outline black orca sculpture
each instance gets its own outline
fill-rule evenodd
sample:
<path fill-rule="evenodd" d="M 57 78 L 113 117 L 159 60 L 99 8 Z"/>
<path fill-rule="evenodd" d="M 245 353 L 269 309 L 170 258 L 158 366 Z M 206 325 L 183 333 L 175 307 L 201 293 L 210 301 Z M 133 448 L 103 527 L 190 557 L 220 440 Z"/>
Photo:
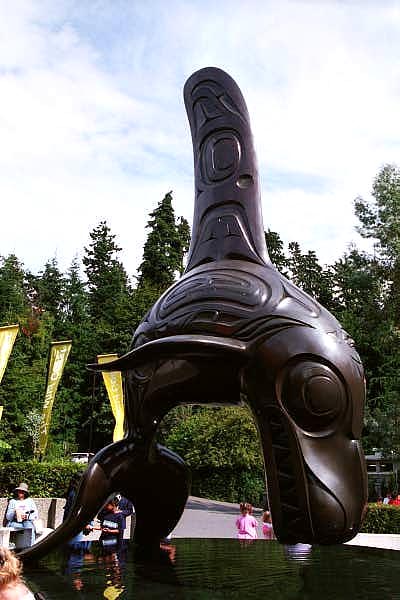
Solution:
<path fill-rule="evenodd" d="M 358 353 L 336 319 L 324 308 L 280 274 L 270 262 L 265 242 L 256 159 L 247 109 L 240 90 L 230 76 L 216 68 L 205 68 L 193 74 L 185 84 L 184 95 L 193 140 L 195 172 L 195 204 L 191 246 L 185 274 L 160 297 L 135 331 L 130 352 L 108 365 L 89 365 L 92 369 L 124 372 L 125 438 L 99 451 L 83 476 L 70 517 L 54 533 L 20 555 L 27 558 L 38 558 L 80 531 L 113 492 L 120 492 L 132 501 L 136 510 L 135 542 L 142 545 L 156 543 L 173 529 L 181 517 L 190 490 L 190 475 L 181 457 L 154 442 L 158 425 L 170 408 L 188 403 L 241 405 L 244 401 L 251 409 L 258 429 L 264 458 L 269 502 L 278 541 L 332 544 L 350 540 L 358 531 L 367 502 L 366 471 L 360 441 L 365 390 L 363 370 Z"/>

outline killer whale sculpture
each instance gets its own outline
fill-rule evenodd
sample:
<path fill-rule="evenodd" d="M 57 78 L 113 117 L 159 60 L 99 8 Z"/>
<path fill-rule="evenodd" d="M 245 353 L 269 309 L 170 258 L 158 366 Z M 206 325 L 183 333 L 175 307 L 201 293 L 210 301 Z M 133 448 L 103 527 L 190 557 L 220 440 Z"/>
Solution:
<path fill-rule="evenodd" d="M 192 238 L 186 271 L 155 303 L 134 334 L 130 352 L 111 363 L 89 365 L 92 369 L 124 372 L 125 438 L 102 449 L 92 460 L 81 481 L 69 519 L 42 542 L 20 553 L 23 558 L 38 558 L 77 533 L 93 517 L 112 493 L 120 492 L 134 503 L 136 511 L 135 541 L 140 545 L 152 544 L 170 532 L 180 519 L 189 493 L 191 477 L 181 457 L 154 442 L 158 424 L 172 407 L 189 403 L 250 405 L 259 432 L 265 464 L 268 494 L 276 536 L 281 542 L 338 543 L 351 539 L 358 531 L 366 504 L 366 471 L 360 443 L 365 386 L 361 361 L 345 331 L 328 311 L 282 276 L 270 262 L 265 243 L 256 160 L 246 105 L 239 89 L 229 75 L 216 68 L 205 68 L 193 74 L 185 84 L 184 97 L 192 134 L 195 171 L 195 203 Z"/>

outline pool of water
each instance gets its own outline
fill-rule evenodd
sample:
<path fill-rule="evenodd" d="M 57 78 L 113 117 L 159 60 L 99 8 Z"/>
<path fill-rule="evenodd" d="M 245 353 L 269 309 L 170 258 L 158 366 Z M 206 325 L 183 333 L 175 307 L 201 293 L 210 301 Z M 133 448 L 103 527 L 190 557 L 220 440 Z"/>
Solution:
<path fill-rule="evenodd" d="M 387 600 L 400 599 L 400 585 L 399 552 L 344 545 L 331 547 L 284 546 L 274 541 L 258 540 L 249 543 L 228 539 L 177 539 L 151 555 L 139 554 L 132 544 L 123 546 L 116 551 L 112 548 L 104 552 L 94 541 L 88 548 L 62 549 L 50 555 L 37 565 L 26 565 L 24 571 L 25 579 L 32 590 L 41 592 L 47 600 L 88 599 L 181 599 L 185 600 L 267 598 L 278 600 L 357 600 Z"/>

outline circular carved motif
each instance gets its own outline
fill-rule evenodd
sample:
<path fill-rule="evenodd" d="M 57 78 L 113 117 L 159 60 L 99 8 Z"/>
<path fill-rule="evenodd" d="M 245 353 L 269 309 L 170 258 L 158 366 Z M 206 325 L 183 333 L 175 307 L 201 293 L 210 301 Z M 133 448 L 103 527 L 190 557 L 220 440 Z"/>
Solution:
<path fill-rule="evenodd" d="M 287 366 L 281 379 L 281 401 L 284 406 L 298 426 L 304 430 L 316 433 L 325 431 L 343 414 L 346 404 L 346 394 L 343 384 L 337 375 L 327 366 L 311 361 L 303 361 L 296 364 Z"/>
<path fill-rule="evenodd" d="M 236 134 L 231 130 L 222 130 L 212 132 L 204 141 L 200 150 L 200 163 L 202 179 L 205 184 L 214 184 L 224 180 L 232 176 L 237 170 L 239 166 L 241 158 L 241 144 Z"/>

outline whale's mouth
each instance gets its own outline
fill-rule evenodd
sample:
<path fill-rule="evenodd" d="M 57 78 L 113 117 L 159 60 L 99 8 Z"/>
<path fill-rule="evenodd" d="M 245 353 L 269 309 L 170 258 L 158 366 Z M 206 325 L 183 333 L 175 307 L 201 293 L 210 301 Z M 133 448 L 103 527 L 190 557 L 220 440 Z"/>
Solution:
<path fill-rule="evenodd" d="M 347 541 L 354 536 L 362 518 L 362 510 L 352 505 L 347 507 L 311 470 L 306 464 L 296 437 L 285 416 L 278 410 L 272 410 L 270 416 L 269 423 L 271 438 L 271 455 L 273 468 L 267 469 L 267 479 L 275 534 L 279 542 L 288 544 L 303 543 L 335 544 Z"/>
<path fill-rule="evenodd" d="M 274 410 L 269 421 L 271 437 L 272 458 L 275 466 L 271 474 L 271 469 L 267 469 L 268 487 L 278 493 L 270 493 L 271 507 L 274 524 L 274 530 L 279 542 L 286 543 L 309 542 L 313 537 L 312 526 L 309 517 L 309 512 L 304 505 L 304 494 L 299 495 L 299 476 L 302 470 L 299 464 L 299 454 L 293 450 L 293 441 L 289 435 L 285 420 L 279 411 Z"/>

